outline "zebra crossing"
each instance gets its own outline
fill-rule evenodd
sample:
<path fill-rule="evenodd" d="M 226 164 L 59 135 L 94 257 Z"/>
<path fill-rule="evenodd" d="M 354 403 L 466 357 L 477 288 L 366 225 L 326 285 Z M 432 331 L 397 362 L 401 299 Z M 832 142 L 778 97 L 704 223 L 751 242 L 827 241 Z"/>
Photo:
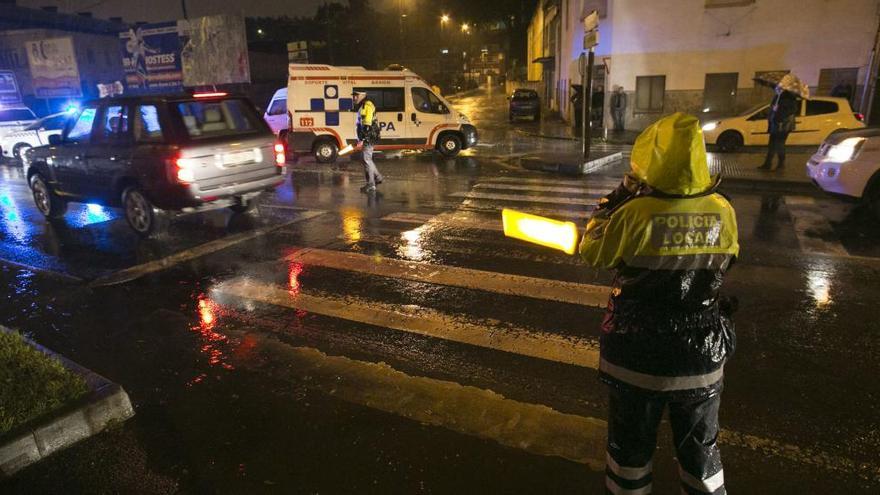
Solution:
<path fill-rule="evenodd" d="M 489 356 L 514 374 L 519 365 L 569 367 L 585 377 L 595 378 L 598 361 L 598 343 L 595 333 L 581 328 L 598 324 L 610 290 L 608 280 L 577 266 L 578 259 L 503 238 L 499 210 L 508 206 L 534 213 L 584 221 L 598 199 L 618 185 L 611 179 L 564 180 L 527 177 L 490 177 L 476 181 L 468 191 L 447 194 L 459 207 L 438 214 L 400 211 L 386 214 L 370 227 L 356 233 L 345 232 L 329 245 L 289 247 L 284 256 L 271 262 L 265 273 L 238 275 L 217 282 L 206 292 L 213 303 L 228 309 L 227 315 L 265 312 L 265 317 L 286 320 L 280 332 L 307 317 L 333 327 L 308 340 L 281 343 L 263 335 L 256 340 L 276 359 L 308 375 L 308 386 L 346 401 L 540 455 L 554 455 L 601 470 L 604 464 L 604 412 L 601 406 L 605 390 L 595 382 L 579 390 L 581 398 L 538 396 L 512 387 L 503 391 L 471 384 L 468 376 L 438 376 L 429 369 L 399 369 L 393 365 L 396 355 L 374 350 L 391 341 L 401 341 L 405 351 L 463 363 L 471 356 Z M 858 471 L 877 477 L 877 467 L 808 447 L 815 455 L 800 455 L 806 449 L 785 443 L 784 439 L 762 438 L 747 432 L 725 430 L 721 442 L 757 456 L 773 456 L 782 462 L 832 471 Z M 370 342 L 372 351 L 352 356 L 336 351 L 337 345 L 322 346 L 321 337 Z"/>

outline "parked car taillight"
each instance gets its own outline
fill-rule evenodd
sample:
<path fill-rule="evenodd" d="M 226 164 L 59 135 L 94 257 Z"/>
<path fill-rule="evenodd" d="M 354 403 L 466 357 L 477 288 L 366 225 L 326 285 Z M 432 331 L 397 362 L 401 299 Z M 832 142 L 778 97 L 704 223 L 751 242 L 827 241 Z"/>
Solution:
<path fill-rule="evenodd" d="M 854 113 L 854 116 L 858 121 L 863 122 L 864 120 L 864 115 L 861 113 Z"/>
<path fill-rule="evenodd" d="M 275 162 L 278 167 L 283 167 L 286 163 L 286 152 L 285 147 L 283 143 L 277 143 L 274 145 L 275 157 Z"/>

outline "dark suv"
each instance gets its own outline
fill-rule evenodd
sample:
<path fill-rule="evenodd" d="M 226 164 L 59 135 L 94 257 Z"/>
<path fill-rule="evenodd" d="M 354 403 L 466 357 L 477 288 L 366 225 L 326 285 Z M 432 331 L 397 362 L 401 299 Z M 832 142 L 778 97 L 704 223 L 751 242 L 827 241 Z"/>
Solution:
<path fill-rule="evenodd" d="M 80 111 L 70 121 L 62 134 L 50 137 L 50 146 L 34 148 L 25 156 L 25 169 L 37 208 L 48 218 L 62 217 L 69 201 L 92 202 L 122 208 L 130 227 L 145 238 L 158 231 L 162 210 L 185 213 L 226 206 L 237 212 L 249 211 L 259 193 L 283 183 L 285 170 L 284 146 L 276 143 L 272 132 L 248 99 L 221 93 L 199 93 L 189 95 L 125 97 L 103 99 L 85 103 Z"/>

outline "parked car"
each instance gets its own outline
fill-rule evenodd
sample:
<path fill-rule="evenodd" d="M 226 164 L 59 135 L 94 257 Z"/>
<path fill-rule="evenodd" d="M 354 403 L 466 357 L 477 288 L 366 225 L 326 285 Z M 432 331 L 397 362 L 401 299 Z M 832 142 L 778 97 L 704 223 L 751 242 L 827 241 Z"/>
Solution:
<path fill-rule="evenodd" d="M 819 188 L 830 193 L 847 197 L 860 199 L 870 207 L 876 217 L 880 220 L 880 129 L 870 128 L 858 130 L 837 132 L 829 136 L 807 163 L 807 174 Z"/>
<path fill-rule="evenodd" d="M 71 119 L 62 134 L 49 137 L 51 145 L 33 148 L 25 157 L 25 170 L 37 208 L 45 217 L 58 218 L 64 214 L 68 202 L 92 202 L 123 209 L 127 222 L 137 234 L 147 237 L 159 231 L 165 217 L 161 210 L 177 213 L 188 213 L 226 206 L 237 212 L 248 211 L 262 191 L 273 188 L 283 182 L 285 167 L 284 146 L 276 143 L 275 137 L 251 102 L 245 98 L 220 93 L 167 96 L 117 97 L 87 102 Z"/>
<path fill-rule="evenodd" d="M 22 130 L 9 133 L 0 139 L 0 153 L 5 157 L 9 158 L 20 159 L 26 151 L 33 147 L 49 144 L 49 136 L 56 134 L 61 134 L 70 116 L 70 113 L 57 113 L 38 120 L 26 127 Z"/>
<path fill-rule="evenodd" d="M 13 107 L 0 105 L 0 138 L 4 137 L 6 134 L 20 130 L 35 122 L 37 119 L 36 115 L 27 107 L 17 106 Z"/>
<path fill-rule="evenodd" d="M 820 145 L 833 131 L 864 128 L 863 115 L 853 112 L 847 99 L 832 97 L 815 97 L 802 100 L 800 112 L 796 118 L 796 130 L 790 134 L 787 141 L 787 145 Z M 707 144 L 717 144 L 722 151 L 733 152 L 744 146 L 768 146 L 767 118 L 770 110 L 770 104 L 762 104 L 747 111 L 739 116 L 705 123 L 703 129 Z"/>
<path fill-rule="evenodd" d="M 515 89 L 511 96 L 508 97 L 509 103 L 509 121 L 513 123 L 515 119 L 521 117 L 530 117 L 534 121 L 539 121 L 541 114 L 541 103 L 537 92 L 529 89 Z"/>

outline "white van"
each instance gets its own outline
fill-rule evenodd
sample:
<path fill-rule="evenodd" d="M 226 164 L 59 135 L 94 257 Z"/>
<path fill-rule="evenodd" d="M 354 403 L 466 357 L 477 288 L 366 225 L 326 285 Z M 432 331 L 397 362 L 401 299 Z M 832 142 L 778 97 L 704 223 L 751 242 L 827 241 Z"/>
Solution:
<path fill-rule="evenodd" d="M 287 111 L 287 88 L 281 88 L 274 93 L 264 114 L 264 119 L 272 130 L 277 135 L 281 135 L 282 131 L 286 131 L 289 126 L 289 121 Z"/>
<path fill-rule="evenodd" d="M 413 72 L 406 70 L 369 71 L 361 67 L 337 67 L 326 65 L 290 64 L 288 86 L 286 94 L 288 129 L 280 132 L 279 137 L 287 141 L 289 150 L 299 154 L 312 153 L 320 163 L 334 162 L 340 148 L 356 142 L 356 114 L 353 110 L 352 90 L 364 91 L 376 107 L 381 133 L 380 142 L 375 146 L 375 150 L 399 150 L 404 149 L 427 150 L 436 149 L 446 156 L 455 156 L 461 150 L 475 146 L 477 142 L 477 131 L 467 118 L 455 110 L 450 103 L 433 92 L 429 84 Z M 276 118 L 271 114 L 277 100 L 281 99 L 280 90 L 270 103 L 266 118 Z"/>

